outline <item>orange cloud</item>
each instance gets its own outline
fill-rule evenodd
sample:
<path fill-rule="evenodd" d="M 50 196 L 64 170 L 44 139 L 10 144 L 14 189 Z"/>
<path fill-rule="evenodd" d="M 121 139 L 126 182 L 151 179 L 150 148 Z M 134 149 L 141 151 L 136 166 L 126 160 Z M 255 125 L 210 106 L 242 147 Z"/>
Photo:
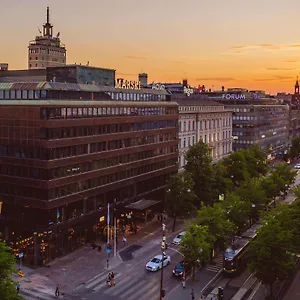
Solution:
<path fill-rule="evenodd" d="M 268 67 L 270 68 L 266 68 L 266 70 L 275 71 L 287 71 L 296 70 L 296 68 L 284 68 L 272 67 Z"/>
<path fill-rule="evenodd" d="M 146 57 L 136 56 L 126 56 L 123 58 L 127 59 L 142 60 L 146 60 L 147 58 Z"/>
<path fill-rule="evenodd" d="M 251 80 L 256 81 L 272 81 L 281 80 L 279 81 L 290 80 L 294 78 L 295 77 L 287 76 L 282 76 L 276 75 L 278 76 L 275 76 L 271 78 L 255 78 Z"/>

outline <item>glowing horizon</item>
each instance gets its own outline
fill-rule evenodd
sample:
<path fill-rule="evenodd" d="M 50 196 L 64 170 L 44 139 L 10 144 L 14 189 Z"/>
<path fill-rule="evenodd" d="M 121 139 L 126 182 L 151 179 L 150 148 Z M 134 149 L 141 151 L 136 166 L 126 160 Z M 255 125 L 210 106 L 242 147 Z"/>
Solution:
<path fill-rule="evenodd" d="M 263 2 L 256 0 L 247 3 L 237 0 L 229 0 L 222 2 L 215 0 L 206 1 L 188 0 L 184 2 L 176 0 L 153 1 L 144 3 L 140 0 L 112 0 L 108 2 L 101 0 L 74 1 L 68 0 L 61 1 L 29 0 L 22 2 L 12 0 L 2 4 L 2 12 L 1 27 L 6 29 L 2 39 L 0 50 L 1 62 L 9 63 L 9 69 L 27 69 L 27 48 L 29 41 L 34 39 L 46 19 L 46 7 L 50 5 L 50 21 L 54 27 L 54 33 L 60 32 L 60 38 L 67 48 L 67 64 L 80 63 L 84 65 L 89 61 L 91 66 L 112 68 L 117 70 L 116 76 L 131 80 L 137 80 L 138 73 L 147 72 L 149 82 L 181 82 L 185 77 L 192 86 L 204 85 L 208 89 L 220 90 L 223 85 L 225 89 L 236 87 L 257 90 L 264 90 L 271 93 L 284 92 L 293 93 L 295 81 L 300 69 L 299 49 L 300 43 L 297 39 L 298 30 L 294 23 L 298 16 L 296 0 L 289 0 L 279 4 L 269 0 Z"/>

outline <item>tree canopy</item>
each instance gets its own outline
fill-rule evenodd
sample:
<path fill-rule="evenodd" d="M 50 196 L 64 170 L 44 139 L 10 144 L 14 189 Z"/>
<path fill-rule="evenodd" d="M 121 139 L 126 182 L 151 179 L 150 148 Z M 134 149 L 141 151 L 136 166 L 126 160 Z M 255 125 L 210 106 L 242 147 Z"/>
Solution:
<path fill-rule="evenodd" d="M 248 253 L 248 268 L 257 278 L 270 287 L 270 293 L 272 297 L 272 286 L 276 280 L 284 280 L 295 268 L 295 255 L 299 249 L 299 232 L 300 224 L 299 217 L 300 207 L 299 202 L 291 205 L 282 205 L 265 216 L 263 221 L 263 225 L 258 232 L 257 238 L 251 242 Z"/>
<path fill-rule="evenodd" d="M 167 183 L 167 187 L 165 208 L 168 215 L 172 216 L 173 220 L 173 232 L 175 229 L 177 219 L 187 217 L 191 214 L 190 213 L 196 210 L 195 203 L 197 198 L 194 192 L 194 183 L 191 174 L 185 171 L 172 176 Z"/>
<path fill-rule="evenodd" d="M 197 197 L 199 201 L 206 203 L 210 203 L 212 199 L 212 185 L 213 171 L 211 153 L 210 147 L 201 141 L 197 143 L 190 147 L 185 156 L 187 162 L 185 168 L 191 174 L 195 184 L 194 190 Z M 198 208 L 200 205 L 198 202 Z"/>
<path fill-rule="evenodd" d="M 10 252 L 11 249 L 1 240 L 1 234 L 0 236 L 0 299 L 11 300 L 20 299 L 17 295 L 14 281 L 11 278 L 11 274 L 16 271 L 15 270 L 15 258 Z"/>
<path fill-rule="evenodd" d="M 191 223 L 186 231 L 184 236 L 181 242 L 181 252 L 184 256 L 184 261 L 192 266 L 193 276 L 193 280 L 195 276 L 195 268 L 198 263 L 209 260 L 211 248 L 212 248 L 212 239 L 211 235 L 207 226 L 199 226 L 195 224 Z"/>

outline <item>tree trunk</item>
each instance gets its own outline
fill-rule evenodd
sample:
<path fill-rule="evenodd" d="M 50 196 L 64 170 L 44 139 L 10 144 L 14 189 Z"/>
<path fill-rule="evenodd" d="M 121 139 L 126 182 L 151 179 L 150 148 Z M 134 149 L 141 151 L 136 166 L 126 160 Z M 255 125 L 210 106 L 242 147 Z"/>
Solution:
<path fill-rule="evenodd" d="M 174 232 L 175 231 L 175 227 L 177 218 L 176 214 L 173 218 L 173 224 L 172 231 Z"/>

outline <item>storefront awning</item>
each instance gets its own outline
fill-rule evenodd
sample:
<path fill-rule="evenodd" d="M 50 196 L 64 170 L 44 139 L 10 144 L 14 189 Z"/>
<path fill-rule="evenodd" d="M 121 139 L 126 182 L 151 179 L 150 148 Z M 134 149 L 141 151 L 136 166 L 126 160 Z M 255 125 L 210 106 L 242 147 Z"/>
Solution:
<path fill-rule="evenodd" d="M 157 204 L 161 202 L 156 200 L 150 200 L 142 199 L 138 201 L 130 204 L 126 206 L 127 209 L 134 210 L 139 210 L 139 211 L 143 210 L 148 209 Z"/>

